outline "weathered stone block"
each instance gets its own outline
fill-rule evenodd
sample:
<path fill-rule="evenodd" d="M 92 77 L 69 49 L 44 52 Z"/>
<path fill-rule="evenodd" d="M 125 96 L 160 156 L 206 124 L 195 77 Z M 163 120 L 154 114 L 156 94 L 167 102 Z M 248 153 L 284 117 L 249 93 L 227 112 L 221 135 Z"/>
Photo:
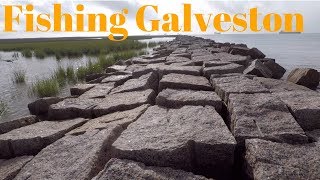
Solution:
<path fill-rule="evenodd" d="M 22 157 L 17 157 L 12 159 L 0 161 L 0 179 L 3 180 L 10 180 L 15 178 L 15 177 L 23 166 L 33 158 L 33 156 L 20 156 Z"/>
<path fill-rule="evenodd" d="M 246 74 L 257 75 L 255 76 L 262 77 L 271 78 L 273 75 L 272 71 L 268 69 L 268 67 L 264 65 L 261 61 L 257 60 L 253 60 L 255 61 L 251 62 L 251 65 L 245 69 L 243 73 Z"/>
<path fill-rule="evenodd" d="M 71 95 L 81 95 L 95 86 L 95 84 L 78 84 L 70 88 L 70 91 Z"/>
<path fill-rule="evenodd" d="M 232 63 L 230 64 L 218 66 L 206 67 L 203 69 L 203 73 L 205 77 L 210 78 L 211 75 L 214 74 L 224 74 L 237 73 L 241 73 L 243 72 L 245 67 L 241 65 Z"/>
<path fill-rule="evenodd" d="M 320 79 L 320 75 L 318 71 L 314 69 L 306 68 L 297 68 L 290 72 L 290 73 L 288 76 L 287 80 L 294 83 L 305 86 L 312 89 L 316 89 L 319 84 Z"/>
<path fill-rule="evenodd" d="M 21 127 L 33 124 L 37 122 L 38 122 L 38 118 L 36 116 L 32 115 L 28 116 L 27 116 L 10 121 L 8 121 L 0 123 L 0 134 L 2 134 Z"/>
<path fill-rule="evenodd" d="M 98 84 L 94 87 L 80 96 L 79 97 L 79 98 L 84 99 L 102 98 L 104 98 L 108 93 L 109 95 L 110 91 L 114 88 L 114 83 L 111 82 L 111 83 Z"/>
<path fill-rule="evenodd" d="M 216 59 L 220 59 L 222 61 L 226 61 L 238 64 L 245 66 L 249 63 L 251 59 L 250 56 L 233 55 L 225 52 L 221 52 L 223 53 L 216 53 L 212 55 L 214 55 Z"/>
<path fill-rule="evenodd" d="M 55 104 L 63 100 L 65 98 L 55 97 L 44 97 L 46 98 L 41 98 L 29 104 L 28 103 L 28 108 L 31 114 L 35 115 L 39 115 L 46 114 L 48 111 L 50 105 Z"/>
<path fill-rule="evenodd" d="M 308 88 L 300 85 L 294 84 L 294 83 L 282 80 L 273 79 L 269 78 L 258 77 L 254 77 L 253 80 L 260 82 L 264 87 L 268 89 L 272 92 L 280 92 L 297 91 L 312 91 Z"/>
<path fill-rule="evenodd" d="M 114 83 L 115 86 L 117 86 L 121 85 L 128 80 L 132 78 L 132 75 L 130 74 L 126 74 L 128 75 L 115 75 L 104 78 L 101 82 L 102 83 Z"/>
<path fill-rule="evenodd" d="M 108 73 L 120 71 L 124 71 L 127 67 L 126 65 L 113 65 L 111 66 L 106 68 L 106 73 Z"/>

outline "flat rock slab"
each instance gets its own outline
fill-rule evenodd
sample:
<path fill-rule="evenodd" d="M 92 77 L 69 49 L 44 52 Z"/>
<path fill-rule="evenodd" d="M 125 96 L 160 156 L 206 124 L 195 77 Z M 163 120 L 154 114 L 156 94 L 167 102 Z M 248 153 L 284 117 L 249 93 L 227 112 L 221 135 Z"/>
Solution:
<path fill-rule="evenodd" d="M 112 83 L 109 83 L 99 84 L 94 87 L 80 96 L 79 97 L 79 98 L 84 99 L 102 98 L 103 98 L 108 94 L 109 94 L 114 87 L 114 83 L 110 82 Z"/>
<path fill-rule="evenodd" d="M 225 52 L 220 52 L 222 53 L 216 53 L 212 55 L 214 55 L 216 59 L 220 59 L 222 61 L 226 61 L 238 64 L 246 66 L 244 65 L 246 65 L 250 62 L 251 58 L 250 56 L 233 55 Z"/>
<path fill-rule="evenodd" d="M 116 87 L 117 86 L 122 85 L 123 83 L 132 78 L 132 75 L 130 74 L 126 74 L 128 75 L 114 75 L 107 77 L 100 82 L 103 83 L 114 83 Z"/>
<path fill-rule="evenodd" d="M 218 95 L 214 92 L 203 91 L 185 90 L 166 89 L 159 93 L 159 94 L 156 99 L 156 104 L 164 107 L 173 108 L 177 108 L 188 105 L 199 106 L 211 106 L 215 107 L 216 111 L 220 113 L 222 109 L 222 101 Z"/>
<path fill-rule="evenodd" d="M 219 66 L 206 67 L 203 69 L 203 73 L 205 77 L 210 78 L 211 75 L 214 74 L 224 74 L 237 73 L 241 73 L 243 72 L 245 67 L 241 65 L 233 63 L 228 64 Z"/>
<path fill-rule="evenodd" d="M 205 67 L 209 67 L 222 66 L 227 65 L 232 63 L 226 61 L 222 61 L 218 60 L 220 61 L 205 61 L 203 65 Z"/>
<path fill-rule="evenodd" d="M 70 119 L 79 117 L 88 118 L 92 118 L 93 116 L 93 109 L 96 105 L 102 101 L 102 99 L 95 99 L 75 98 L 68 98 L 56 104 L 50 105 L 48 113 L 49 119 L 58 120 Z"/>
<path fill-rule="evenodd" d="M 150 73 L 143 75 L 140 77 L 136 79 L 131 79 L 125 82 L 124 84 L 113 89 L 110 94 L 121 93 L 125 92 L 140 91 L 148 89 L 152 89 L 156 90 L 158 87 L 158 77 L 157 73 L 153 72 L 150 72 Z"/>
<path fill-rule="evenodd" d="M 141 91 L 127 92 L 123 93 L 113 94 L 106 96 L 101 103 L 98 104 L 93 110 L 95 116 L 98 117 L 111 113 L 119 111 L 123 111 L 132 109 L 140 106 L 144 104 L 153 104 L 156 96 L 156 94 L 154 90 L 148 89 L 149 90 Z"/>
<path fill-rule="evenodd" d="M 320 93 L 312 91 L 294 91 L 290 92 L 287 92 L 275 93 L 289 108 L 296 119 L 297 121 L 304 130 L 308 131 L 316 129 L 320 129 Z"/>
<path fill-rule="evenodd" d="M 18 173 L 23 166 L 33 158 L 33 156 L 20 156 L 22 157 L 17 157 L 12 159 L 6 160 L 0 162 L 0 179 L 3 180 L 9 180 L 14 179 L 14 178 Z"/>
<path fill-rule="evenodd" d="M 202 61 L 206 62 L 211 61 L 217 61 L 220 59 L 217 59 L 214 55 L 210 54 L 206 55 L 192 57 L 192 61 Z"/>
<path fill-rule="evenodd" d="M 27 116 L 10 121 L 0 123 L 0 134 L 2 134 L 18 128 L 33 124 L 37 122 L 38 122 L 38 118 L 36 116 L 32 115 L 28 116 Z"/>
<path fill-rule="evenodd" d="M 77 136 L 66 136 L 52 144 L 48 146 L 39 153 L 27 164 L 21 170 L 15 179 L 17 180 L 34 179 L 50 179 L 54 180 L 59 179 L 74 179 L 81 180 L 93 178 L 96 174 L 103 169 L 103 167 L 108 160 L 106 155 L 108 147 L 118 135 L 123 130 L 121 126 L 109 126 L 109 128 L 99 131 L 89 133 Z"/>
<path fill-rule="evenodd" d="M 174 73 L 179 74 L 192 75 L 196 76 L 200 76 L 201 74 L 202 67 L 196 66 L 176 66 L 167 65 L 163 66 L 159 66 L 159 76 L 162 77 L 164 75 Z"/>
<path fill-rule="evenodd" d="M 204 107 L 200 106 L 185 106 L 179 109 L 168 109 L 157 106 L 152 106 L 136 121 L 128 126 L 128 127 L 114 143 L 112 146 L 112 153 L 113 157 L 128 159 L 144 163 L 149 166 L 158 166 L 171 167 L 175 169 L 181 169 L 205 175 L 224 178 L 230 175 L 233 163 L 234 148 L 236 144 L 235 140 L 222 119 L 212 106 L 208 106 Z"/>
<path fill-rule="evenodd" d="M 100 172 L 93 180 L 120 179 L 136 179 L 145 180 L 149 179 L 162 180 L 174 179 L 189 180 L 206 180 L 207 178 L 200 176 L 192 174 L 192 173 L 165 167 L 160 167 L 146 166 L 142 163 L 140 163 L 128 160 L 123 160 L 112 158 L 106 165 L 103 171 Z"/>
<path fill-rule="evenodd" d="M 265 93 L 269 93 L 270 91 L 263 86 L 258 82 L 248 78 L 244 76 L 226 76 L 228 77 L 215 78 L 211 78 L 211 82 L 217 94 L 226 102 L 228 102 L 228 98 L 230 94 L 244 94 Z"/>
<path fill-rule="evenodd" d="M 282 80 L 272 79 L 270 78 L 254 77 L 253 80 L 260 82 L 264 87 L 270 90 L 270 92 L 281 92 L 298 91 L 312 91 L 308 88 L 300 85 L 294 84 L 294 83 Z"/>
<path fill-rule="evenodd" d="M 81 95 L 95 86 L 95 84 L 78 84 L 70 88 L 70 91 L 71 95 Z"/>
<path fill-rule="evenodd" d="M 124 65 L 113 65 L 111 66 L 106 68 L 106 73 L 114 72 L 123 71 L 128 67 Z"/>
<path fill-rule="evenodd" d="M 185 57 L 169 56 L 166 58 L 166 60 L 165 64 L 168 65 L 172 64 L 173 63 L 179 63 L 186 62 L 190 61 L 190 59 Z"/>
<path fill-rule="evenodd" d="M 320 147 L 313 144 L 307 145 L 291 145 L 282 143 L 278 143 L 257 139 L 246 140 L 246 156 L 247 172 L 248 176 L 252 179 L 319 179 L 320 175 Z"/>
<path fill-rule="evenodd" d="M 63 100 L 64 100 L 64 98 L 56 97 L 45 97 L 43 98 L 37 99 L 37 100 L 29 104 L 28 103 L 28 108 L 31 114 L 36 115 L 40 115 L 47 114 L 48 110 L 50 105 L 55 104 Z"/>
<path fill-rule="evenodd" d="M 0 158 L 9 158 L 24 155 L 33 155 L 37 154 L 40 150 L 62 137 L 69 131 L 79 126 L 80 126 L 87 121 L 83 119 L 73 119 L 75 120 L 61 121 L 57 122 L 53 121 L 43 121 L 27 126 L 17 129 L 11 131 L 7 133 L 0 135 Z"/>
<path fill-rule="evenodd" d="M 164 77 L 160 80 L 159 87 L 159 91 L 160 91 L 167 88 L 176 89 L 185 89 L 198 90 L 213 91 L 213 89 L 209 81 L 205 77 L 199 76 L 188 75 L 180 74 L 170 74 L 163 76 Z"/>
<path fill-rule="evenodd" d="M 243 144 L 245 139 L 257 138 L 270 140 L 279 142 L 283 142 L 296 144 L 301 143 L 307 143 L 308 139 L 303 130 L 295 120 L 291 114 L 285 103 L 283 103 L 276 95 L 261 93 L 263 94 L 234 94 L 230 95 L 229 99 L 228 108 L 231 115 L 231 130 L 233 134 L 237 140 L 237 142 Z"/>
<path fill-rule="evenodd" d="M 88 122 L 81 126 L 69 132 L 68 134 L 74 135 L 83 134 L 87 132 L 92 131 L 106 129 L 111 122 L 127 126 L 129 124 L 135 121 L 141 114 L 145 112 L 145 110 L 151 105 L 146 104 L 138 107 L 131 110 L 126 111 L 122 111 L 113 113 L 103 116 L 90 120 Z"/>

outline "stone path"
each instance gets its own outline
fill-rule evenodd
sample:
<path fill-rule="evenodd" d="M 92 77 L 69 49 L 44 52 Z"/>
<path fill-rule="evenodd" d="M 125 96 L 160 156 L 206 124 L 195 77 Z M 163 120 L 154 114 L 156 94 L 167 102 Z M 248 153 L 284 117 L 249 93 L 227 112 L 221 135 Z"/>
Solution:
<path fill-rule="evenodd" d="M 30 111 L 37 116 L 31 116 L 0 124 L 0 180 L 52 179 L 66 180 L 138 179 L 259 179 L 320 179 L 320 93 L 302 86 L 279 79 L 285 71 L 274 59 L 266 58 L 262 52 L 255 48 L 249 48 L 243 44 L 219 43 L 212 40 L 186 36 L 178 36 L 175 40 L 165 43 L 154 49 L 153 54 L 120 61 L 115 65 L 107 68 L 105 73 L 95 74 L 86 77 L 88 84 L 79 84 L 70 89 L 72 97 L 62 98 L 42 98 L 29 105 Z"/>

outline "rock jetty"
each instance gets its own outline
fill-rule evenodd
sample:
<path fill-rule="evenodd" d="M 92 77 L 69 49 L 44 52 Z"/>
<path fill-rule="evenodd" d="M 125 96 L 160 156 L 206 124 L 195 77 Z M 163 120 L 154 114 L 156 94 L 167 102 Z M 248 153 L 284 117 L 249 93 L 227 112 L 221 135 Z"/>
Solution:
<path fill-rule="evenodd" d="M 10 180 L 43 179 L 61 180 L 148 179 L 164 180 L 173 179 L 320 179 L 320 93 L 311 89 L 319 83 L 319 73 L 309 69 L 294 70 L 287 81 L 281 79 L 286 70 L 273 59 L 267 58 L 258 48 L 250 48 L 243 44 L 221 43 L 197 37 L 177 36 L 175 40 L 164 43 L 154 49 L 153 54 L 120 61 L 115 65 L 107 68 L 105 73 L 95 74 L 86 77 L 88 83 L 75 85 L 70 89 L 71 97 L 65 98 L 42 98 L 29 105 L 30 112 L 35 115 L 0 124 L 0 179 Z"/>

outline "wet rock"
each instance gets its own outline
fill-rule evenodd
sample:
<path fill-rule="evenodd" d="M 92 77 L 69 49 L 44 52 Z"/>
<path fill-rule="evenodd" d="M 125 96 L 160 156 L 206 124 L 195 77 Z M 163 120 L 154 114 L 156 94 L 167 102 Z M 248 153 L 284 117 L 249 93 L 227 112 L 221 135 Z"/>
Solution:
<path fill-rule="evenodd" d="M 308 139 L 303 130 L 295 120 L 293 116 L 290 113 L 285 103 L 283 103 L 276 95 L 261 93 L 263 94 L 231 94 L 229 97 L 228 109 L 231 115 L 231 130 L 237 141 L 239 143 L 243 144 L 245 139 L 250 139 L 257 138 L 270 140 L 280 142 L 291 143 L 295 144 L 300 143 L 307 143 Z"/>
<path fill-rule="evenodd" d="M 46 98 L 41 98 L 29 104 L 28 103 L 28 108 L 31 114 L 35 115 L 39 115 L 46 114 L 48 111 L 50 105 L 55 104 L 63 100 L 65 98 L 55 97 L 44 97 Z"/>
<path fill-rule="evenodd" d="M 124 84 L 113 89 L 110 94 L 120 93 L 124 92 L 139 91 L 150 89 L 157 90 L 158 86 L 158 77 L 157 73 L 151 72 L 149 73 L 140 77 L 136 79 L 131 79 L 125 82 Z"/>
<path fill-rule="evenodd" d="M 128 67 L 125 65 L 113 65 L 111 66 L 106 68 L 106 73 L 108 73 L 120 71 L 126 71 L 124 70 Z"/>
<path fill-rule="evenodd" d="M 42 149 L 60 138 L 64 136 L 64 134 L 73 129 L 77 127 L 82 125 L 87 120 L 81 119 L 73 119 L 75 120 L 62 121 L 58 122 L 50 121 L 43 121 L 27 126 L 16 129 L 4 134 L 0 134 L 0 141 L 4 144 L 6 144 L 10 147 L 4 146 L 0 146 L 0 158 L 9 158 L 24 155 L 34 155 L 38 153 Z"/>
<path fill-rule="evenodd" d="M 276 63 L 272 61 L 268 61 L 264 63 L 263 63 L 272 73 L 272 78 L 277 79 L 281 79 L 285 73 L 286 71 L 287 70 L 283 68 L 283 67 Z"/>
<path fill-rule="evenodd" d="M 192 173 L 179 170 L 175 170 L 171 168 L 163 167 L 154 167 L 146 166 L 142 163 L 127 160 L 123 160 L 112 158 L 106 165 L 103 171 L 100 172 L 94 179 L 94 180 L 117 179 L 142 179 L 140 180 L 151 179 L 163 180 L 174 179 L 184 179 L 201 180 L 205 180 L 208 179 L 202 176 L 192 174 Z"/>
<path fill-rule="evenodd" d="M 296 119 L 296 120 L 304 130 L 309 130 L 320 129 L 320 97 L 319 93 L 311 91 L 293 91 L 291 92 L 283 92 L 275 93 L 289 108 L 292 113 Z"/>
<path fill-rule="evenodd" d="M 214 106 L 217 112 L 221 112 L 222 106 L 222 102 L 218 95 L 214 92 L 203 91 L 183 90 L 166 89 L 159 93 L 159 94 L 156 99 L 156 104 L 164 107 L 173 108 L 177 108 L 188 105 L 199 106 Z"/>
<path fill-rule="evenodd" d="M 202 67 L 196 66 L 174 66 L 168 65 L 166 66 L 159 66 L 159 76 L 162 77 L 164 75 L 172 73 L 181 74 L 189 75 L 200 76 L 201 74 Z"/>
<path fill-rule="evenodd" d="M 76 95 L 80 96 L 81 95 L 95 86 L 95 84 L 78 84 L 70 88 L 70 91 L 71 95 L 74 95 L 72 96 Z"/>
<path fill-rule="evenodd" d="M 132 75 L 130 74 L 126 75 L 115 75 L 104 78 L 101 82 L 102 83 L 114 83 L 115 86 L 117 86 L 121 85 L 128 80 L 132 78 Z"/>
<path fill-rule="evenodd" d="M 167 109 L 155 106 L 149 108 L 138 120 L 128 126 L 128 127 L 115 142 L 112 146 L 113 148 L 113 157 L 128 159 L 141 162 L 149 166 L 162 166 L 171 167 L 175 169 L 181 169 L 194 172 L 198 174 L 211 175 L 215 177 L 225 177 L 229 175 L 233 162 L 233 157 L 235 145 L 235 141 L 222 119 L 213 107 L 208 106 L 204 107 L 200 106 L 185 106 L 179 109 Z"/>
<path fill-rule="evenodd" d="M 212 91 L 213 89 L 208 80 L 204 77 L 200 76 L 196 76 L 180 74 L 170 74 L 163 76 L 164 77 L 160 80 L 159 87 L 159 91 L 160 91 L 167 88 L 178 89 L 184 89 L 197 90 Z"/>
<path fill-rule="evenodd" d="M 257 75 L 255 76 L 262 77 L 271 78 L 273 75 L 272 71 L 260 61 L 258 60 L 254 60 L 249 67 L 245 69 L 243 73 L 246 74 Z"/>
<path fill-rule="evenodd" d="M 218 66 L 206 67 L 203 69 L 203 73 L 205 77 L 210 78 L 211 75 L 214 74 L 223 74 L 238 73 L 242 73 L 245 68 L 244 66 L 238 64 L 232 63 L 230 63 L 230 64 Z"/>
<path fill-rule="evenodd" d="M 14 178 L 18 173 L 23 166 L 33 158 L 33 156 L 20 156 L 22 157 L 17 157 L 12 159 L 6 160 L 5 160 L 2 162 L 0 162 L 0 179 L 3 180 L 9 180 L 14 179 Z"/>
<path fill-rule="evenodd" d="M 260 51 L 259 49 L 255 48 L 251 48 L 248 53 L 248 55 L 250 55 L 252 59 L 260 59 L 265 58 L 265 54 Z"/>
<path fill-rule="evenodd" d="M 293 145 L 278 143 L 257 139 L 246 140 L 246 162 L 247 168 L 246 168 L 248 176 L 252 179 L 318 179 L 320 176 L 320 150 L 319 146 L 314 146 L 313 144 L 307 145 Z"/>
<path fill-rule="evenodd" d="M 245 66 L 251 61 L 251 60 L 250 56 L 233 55 L 228 53 L 222 52 L 224 53 L 216 53 L 212 55 L 214 55 L 216 59 L 220 59 L 221 61 L 225 61 L 234 63 L 239 64 Z"/>
<path fill-rule="evenodd" d="M 0 134 L 2 134 L 18 128 L 33 124 L 37 122 L 38 122 L 38 120 L 36 116 L 32 115 L 28 116 L 27 116 L 10 121 L 5 122 L 1 122 L 0 125 Z"/>
<path fill-rule="evenodd" d="M 73 130 L 66 134 L 75 135 L 84 134 L 84 133 L 92 131 L 105 129 L 110 125 L 111 121 L 112 123 L 126 126 L 135 121 L 141 114 L 145 112 L 145 110 L 151 105 L 146 104 L 141 106 L 140 106 L 131 110 L 123 111 L 116 112 L 90 120 L 88 122 L 81 126 Z"/>
<path fill-rule="evenodd" d="M 254 77 L 253 80 L 260 82 L 264 87 L 268 89 L 272 92 L 280 92 L 297 91 L 311 91 L 309 88 L 295 84 L 294 83 L 282 80 L 273 79 L 260 77 Z"/>
<path fill-rule="evenodd" d="M 49 119 L 58 120 L 69 119 L 78 118 L 76 117 L 92 118 L 93 116 L 93 111 L 92 111 L 95 106 L 103 100 L 101 99 L 94 99 L 74 98 L 68 98 L 56 104 L 51 105 L 49 108 L 48 115 Z"/>
<path fill-rule="evenodd" d="M 148 89 L 148 90 L 140 91 L 129 92 L 113 94 L 106 96 L 107 97 L 102 100 L 102 102 L 97 105 L 93 110 L 94 113 L 96 117 L 97 117 L 118 111 L 123 111 L 132 109 L 140 106 L 144 104 L 153 104 L 156 95 L 154 90 Z"/>
<path fill-rule="evenodd" d="M 290 72 L 287 79 L 289 81 L 297 84 L 302 85 L 311 89 L 316 89 L 319 84 L 320 78 L 319 72 L 317 70 L 308 68 L 297 68 Z"/>

